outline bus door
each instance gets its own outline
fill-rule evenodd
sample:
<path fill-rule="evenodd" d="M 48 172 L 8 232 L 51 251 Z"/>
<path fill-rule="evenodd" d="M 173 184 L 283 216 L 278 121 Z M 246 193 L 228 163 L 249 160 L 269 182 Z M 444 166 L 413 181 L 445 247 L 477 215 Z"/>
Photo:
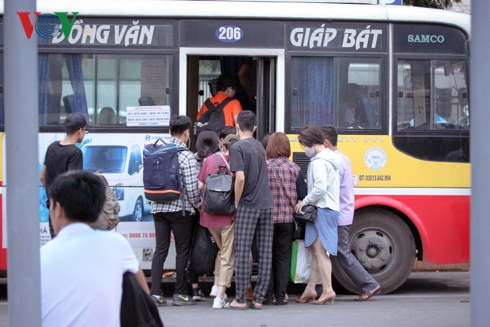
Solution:
<path fill-rule="evenodd" d="M 187 115 L 195 122 L 199 110 L 207 99 L 215 95 L 217 91 L 216 86 L 217 78 L 222 74 L 234 75 L 237 79 L 237 87 L 235 97 L 240 103 L 243 110 L 253 110 L 257 116 L 257 127 L 256 138 L 260 139 L 263 135 L 276 130 L 275 120 L 276 98 L 276 57 L 252 56 L 248 55 L 240 56 L 235 55 L 231 56 L 222 55 L 218 56 L 206 55 L 188 55 L 187 60 L 187 82 L 186 89 Z M 195 137 L 190 145 L 194 151 Z"/>

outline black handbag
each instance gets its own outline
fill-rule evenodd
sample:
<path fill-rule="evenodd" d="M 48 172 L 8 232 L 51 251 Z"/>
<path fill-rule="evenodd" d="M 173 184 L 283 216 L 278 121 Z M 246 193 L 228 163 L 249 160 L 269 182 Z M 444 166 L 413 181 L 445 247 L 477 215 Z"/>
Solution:
<path fill-rule="evenodd" d="M 317 207 L 314 205 L 304 205 L 299 213 L 294 213 L 294 218 L 297 219 L 305 221 L 314 223 L 316 221 L 317 215 Z"/>
<path fill-rule="evenodd" d="M 151 296 L 144 291 L 136 279 L 135 275 L 130 272 L 126 272 L 123 276 L 121 308 L 120 311 L 120 327 L 164 327 L 160 317 L 159 312 Z"/>
<path fill-rule="evenodd" d="M 207 228 L 199 224 L 196 227 L 194 237 L 191 253 L 189 259 L 192 271 L 198 275 L 203 275 L 212 274 L 215 267 L 215 263 L 217 255 L 219 249 L 214 239 Z"/>
<path fill-rule="evenodd" d="M 293 240 L 304 240 L 305 238 L 305 221 L 297 220 L 293 220 L 294 225 Z"/>

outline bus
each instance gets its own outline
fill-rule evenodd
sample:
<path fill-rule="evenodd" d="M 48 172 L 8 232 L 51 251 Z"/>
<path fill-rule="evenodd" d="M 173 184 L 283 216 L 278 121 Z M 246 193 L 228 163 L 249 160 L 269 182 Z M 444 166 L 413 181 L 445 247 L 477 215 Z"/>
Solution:
<path fill-rule="evenodd" d="M 292 1 L 126 1 L 99 3 L 95 1 L 60 1 L 40 0 L 37 9 L 41 13 L 36 21 L 33 13 L 24 17 L 38 35 L 39 89 L 39 170 L 43 163 L 46 148 L 51 142 L 64 138 L 63 121 L 69 112 L 82 112 L 90 122 L 90 132 L 80 146 L 84 154 L 84 170 L 102 170 L 119 199 L 122 219 L 116 230 L 129 240 L 144 270 L 150 268 L 155 244 L 154 228 L 148 202 L 142 192 L 142 147 L 160 138 L 169 139 L 169 117 L 179 114 L 195 119 L 200 106 L 209 95 L 213 79 L 223 73 L 240 76 L 241 82 L 236 95 L 244 109 L 256 111 L 258 124 L 257 138 L 274 131 L 287 133 L 292 145 L 292 159 L 306 172 L 308 161 L 297 140 L 297 131 L 308 124 L 337 126 L 339 130 L 339 148 L 351 159 L 355 189 L 355 218 L 350 230 L 350 250 L 370 274 L 379 282 L 384 294 L 396 290 L 412 271 L 415 259 L 432 264 L 469 263 L 470 166 L 469 161 L 469 61 L 470 19 L 468 15 L 441 10 L 369 4 L 356 4 Z M 49 241 L 48 216 L 43 189 L 40 183 L 40 244 Z M 334 260 L 334 276 L 346 290 L 357 292 L 356 287 Z M 61 12 L 68 13 L 68 29 L 49 22 Z M 0 269 L 6 269 L 5 226 L 3 222 Z M 173 269 L 175 257 L 172 247 L 164 268 Z M 350 115 L 346 112 L 349 102 L 356 108 Z M 0 125 L 3 125 L 3 103 L 0 108 Z M 3 194 L 6 186 L 5 175 L 1 176 Z"/>

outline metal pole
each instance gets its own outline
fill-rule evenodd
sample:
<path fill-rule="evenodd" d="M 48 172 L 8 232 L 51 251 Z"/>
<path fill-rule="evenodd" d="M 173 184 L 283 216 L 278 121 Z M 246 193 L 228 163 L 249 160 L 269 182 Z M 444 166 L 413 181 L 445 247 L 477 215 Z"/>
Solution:
<path fill-rule="evenodd" d="M 490 53 L 490 43 L 488 39 L 488 31 L 490 27 L 488 16 L 490 9 L 490 2 L 486 0 L 472 0 L 471 54 L 471 138 L 470 142 L 472 170 L 471 191 L 471 279 L 470 283 L 471 301 L 471 327 L 488 326 L 490 319 L 490 315 L 488 295 L 490 294 L 490 284 L 488 280 L 488 273 L 490 269 L 490 209 L 488 205 L 488 196 L 490 192 L 490 147 L 488 143 L 490 136 L 488 125 L 490 121 L 490 112 L 487 94 L 490 83 L 490 65 L 488 65 L 488 57 Z"/>
<path fill-rule="evenodd" d="M 24 326 L 41 327 L 40 263 L 39 208 L 38 140 L 39 121 L 38 114 L 38 100 L 37 34 L 33 32 L 31 39 L 27 38 L 17 12 L 27 11 L 32 13 L 36 12 L 36 0 L 6 0 L 4 4 L 4 51 L 5 103 L 6 171 L 8 260 L 8 279 L 9 325 L 13 327 Z M 31 14 L 31 21 L 34 21 L 34 14 Z"/>

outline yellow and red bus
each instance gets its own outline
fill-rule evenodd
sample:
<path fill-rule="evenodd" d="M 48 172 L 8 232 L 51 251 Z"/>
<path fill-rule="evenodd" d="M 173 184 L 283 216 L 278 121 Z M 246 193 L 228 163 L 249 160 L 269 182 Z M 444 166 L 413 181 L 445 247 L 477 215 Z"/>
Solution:
<path fill-rule="evenodd" d="M 184 114 L 194 119 L 200 106 L 209 94 L 208 80 L 224 73 L 245 76 L 248 89 L 238 88 L 237 95 L 243 108 L 256 111 L 258 120 L 258 137 L 270 132 L 281 131 L 289 135 L 294 152 L 291 158 L 306 170 L 308 161 L 297 142 L 297 130 L 308 124 L 337 126 L 339 130 L 339 148 L 351 159 L 355 181 L 355 220 L 350 229 L 350 248 L 362 264 L 381 284 L 383 292 L 388 293 L 400 286 L 411 272 L 415 258 L 432 264 L 469 263 L 469 207 L 470 197 L 468 64 L 470 16 L 441 10 L 370 4 L 375 1 L 353 1 L 359 4 L 292 1 L 127 1 L 100 3 L 96 1 L 40 1 L 38 5 L 39 18 L 28 16 L 38 38 L 39 59 L 39 165 L 43 164 L 45 148 L 53 141 L 64 138 L 62 123 L 68 112 L 83 112 L 93 127 L 81 146 L 84 153 L 84 170 L 102 170 L 118 196 L 122 219 L 116 230 L 128 238 L 144 269 L 150 267 L 155 242 L 152 218 L 142 190 L 142 146 L 160 137 L 168 137 L 168 123 L 171 115 Z M 46 24 L 55 12 L 77 13 L 66 37 L 59 24 Z M 40 243 L 49 241 L 44 191 L 40 184 Z M 347 290 L 356 291 L 354 284 L 334 265 L 334 275 Z M 6 269 L 5 242 L 0 257 L 0 269 Z M 172 250 L 164 268 L 172 270 Z M 348 112 L 349 102 L 355 111 Z M 6 228 L 2 223 L 3 241 Z"/>

